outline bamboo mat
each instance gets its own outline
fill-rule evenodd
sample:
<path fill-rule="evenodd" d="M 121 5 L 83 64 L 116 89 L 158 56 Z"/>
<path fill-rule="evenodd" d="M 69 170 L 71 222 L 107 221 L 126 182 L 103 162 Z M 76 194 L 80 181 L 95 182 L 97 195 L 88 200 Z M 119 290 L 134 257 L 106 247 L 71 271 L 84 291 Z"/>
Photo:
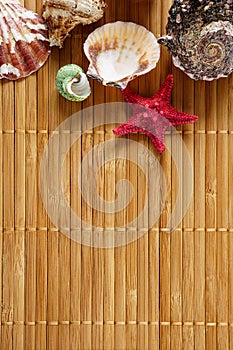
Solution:
<path fill-rule="evenodd" d="M 1 116 L 0 135 L 0 221 L 0 249 L 1 349 L 56 350 L 98 350 L 110 349 L 123 350 L 171 349 L 222 350 L 233 349 L 233 115 L 233 76 L 213 82 L 194 82 L 173 66 L 168 51 L 164 47 L 157 69 L 130 84 L 134 90 L 148 96 L 156 92 L 168 73 L 173 73 L 175 78 L 172 101 L 174 107 L 199 116 L 199 121 L 195 126 L 189 125 L 179 129 L 190 155 L 194 173 L 194 192 L 189 209 L 179 226 L 171 233 L 166 229 L 175 204 L 178 191 L 177 173 L 170 151 L 158 156 L 145 135 L 133 135 L 127 138 L 136 142 L 134 150 L 124 148 L 125 154 L 139 152 L 139 144 L 153 152 L 165 174 L 167 190 L 165 205 L 160 218 L 148 231 L 150 218 L 148 214 L 143 218 L 145 234 L 135 242 L 113 249 L 99 249 L 81 245 L 60 232 L 48 218 L 39 192 L 39 171 L 40 159 L 49 139 L 60 123 L 76 112 L 101 103 L 123 101 L 120 92 L 112 87 L 105 88 L 97 82 L 91 81 L 93 93 L 90 98 L 81 104 L 70 103 L 58 95 L 54 82 L 56 73 L 60 66 L 73 62 L 87 69 L 88 63 L 82 51 L 82 44 L 89 33 L 100 24 L 117 20 L 128 20 L 144 25 L 157 35 L 164 34 L 171 0 L 109 0 L 104 20 L 96 25 L 75 29 L 62 50 L 54 49 L 47 63 L 38 73 L 17 82 L 2 81 L 0 87 L 0 112 Z M 107 200 L 114 200 L 116 185 L 121 179 L 127 178 L 135 190 L 134 197 L 128 209 L 115 215 L 104 215 L 90 208 L 79 193 L 75 191 L 78 175 L 76 170 L 85 155 L 101 142 L 113 140 L 112 125 L 103 124 L 93 131 L 83 134 L 81 142 L 77 142 L 68 154 L 63 174 L 63 185 L 66 196 L 75 212 L 96 227 L 120 226 L 135 218 L 141 210 L 143 201 L 153 202 L 153 193 L 148 189 L 144 198 L 142 189 L 147 188 L 147 178 L 155 176 L 150 171 L 150 164 L 142 170 L 123 159 L 117 159 L 117 151 L 114 159 L 106 164 L 98 173 L 98 194 Z M 24 0 L 24 6 L 41 13 L 42 0 Z M 169 148 L 173 147 L 173 138 L 167 138 L 166 142 Z"/>

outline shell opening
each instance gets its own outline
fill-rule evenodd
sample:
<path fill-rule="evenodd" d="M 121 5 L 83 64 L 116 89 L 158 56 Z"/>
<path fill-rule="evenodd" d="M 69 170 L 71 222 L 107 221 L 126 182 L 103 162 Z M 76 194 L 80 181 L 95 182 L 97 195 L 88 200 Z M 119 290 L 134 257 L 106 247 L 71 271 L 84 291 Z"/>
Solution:
<path fill-rule="evenodd" d="M 75 75 L 76 76 L 64 78 L 62 82 L 62 89 L 65 95 L 68 99 L 80 101 L 86 98 L 91 94 L 91 90 L 89 82 L 85 73 L 80 71 L 80 72 Z"/>
<path fill-rule="evenodd" d="M 65 80 L 63 83 L 63 89 L 68 92 L 68 93 L 72 95 L 72 94 L 78 96 L 78 84 L 80 81 L 80 77 L 78 76 L 72 79 L 67 83 Z"/>

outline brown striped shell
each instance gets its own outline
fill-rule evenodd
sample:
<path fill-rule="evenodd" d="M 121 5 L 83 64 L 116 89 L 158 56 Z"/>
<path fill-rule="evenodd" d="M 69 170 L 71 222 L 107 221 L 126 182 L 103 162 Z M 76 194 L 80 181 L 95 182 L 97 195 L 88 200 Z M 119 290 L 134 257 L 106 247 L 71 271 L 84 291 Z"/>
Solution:
<path fill-rule="evenodd" d="M 37 71 L 46 61 L 50 53 L 47 28 L 42 17 L 37 14 L 22 7 L 17 0 L 1 0 L 0 3 L 0 79 L 5 78 L 10 80 L 14 80 L 25 77 Z"/>

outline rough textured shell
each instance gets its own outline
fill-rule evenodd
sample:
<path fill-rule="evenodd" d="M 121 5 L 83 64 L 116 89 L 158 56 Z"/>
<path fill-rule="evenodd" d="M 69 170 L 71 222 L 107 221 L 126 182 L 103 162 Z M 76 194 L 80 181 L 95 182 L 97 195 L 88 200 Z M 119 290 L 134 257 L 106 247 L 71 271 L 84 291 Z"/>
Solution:
<path fill-rule="evenodd" d="M 51 46 L 57 46 L 62 47 L 64 41 L 70 32 L 76 25 L 80 24 L 85 25 L 90 24 L 97 21 L 104 16 L 104 10 L 106 6 L 104 0 L 44 0 L 44 8 L 43 17 L 48 23 L 50 35 L 50 40 Z"/>
<path fill-rule="evenodd" d="M 84 45 L 84 51 L 90 62 L 90 65 L 87 74 L 91 77 L 98 80 L 105 85 L 112 85 L 124 89 L 131 80 L 150 71 L 155 68 L 160 56 L 160 48 L 154 35 L 142 26 L 129 22 L 117 22 L 113 23 L 107 24 L 97 29 L 89 35 Z"/>
<path fill-rule="evenodd" d="M 49 48 L 48 31 L 43 19 L 37 14 L 22 7 L 18 1 L 12 0 L 2 0 L 0 3 L 0 79 L 5 78 L 12 80 L 14 80 L 25 77 L 38 70 L 48 58 L 50 52 Z"/>
<path fill-rule="evenodd" d="M 56 85 L 58 90 L 62 96 L 71 101 L 81 102 L 90 96 L 91 92 L 90 85 L 86 75 L 81 67 L 73 64 L 68 65 L 64 66 L 58 71 L 56 78 Z"/>
<path fill-rule="evenodd" d="M 159 43 L 167 46 L 173 57 L 174 64 L 194 79 L 210 80 L 217 79 L 221 77 L 227 77 L 233 70 L 233 0 L 210 1 L 204 0 L 175 0 L 169 12 L 169 17 L 167 27 L 167 35 L 159 39 Z"/>

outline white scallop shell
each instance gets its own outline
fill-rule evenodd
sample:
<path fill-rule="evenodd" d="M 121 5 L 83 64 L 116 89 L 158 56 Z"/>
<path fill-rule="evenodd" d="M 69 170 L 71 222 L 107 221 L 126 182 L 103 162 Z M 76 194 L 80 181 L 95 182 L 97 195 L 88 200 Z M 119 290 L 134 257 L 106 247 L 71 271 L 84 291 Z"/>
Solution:
<path fill-rule="evenodd" d="M 85 25 L 90 24 L 97 21 L 104 16 L 104 10 L 106 6 L 104 0 L 44 0 L 44 8 L 43 17 L 48 23 L 50 34 L 50 45 L 62 47 L 64 41 L 69 34 L 72 29 L 79 24 Z"/>
<path fill-rule="evenodd" d="M 48 31 L 46 26 L 42 17 L 35 13 L 26 9 L 16 0 L 1 0 L 0 3 L 0 79 L 5 78 L 12 80 L 15 80 L 29 75 L 36 71 L 44 64 L 48 57 L 50 52 L 49 48 Z"/>
<path fill-rule="evenodd" d="M 139 76 L 148 72 L 155 68 L 160 57 L 160 47 L 155 36 L 144 27 L 130 22 L 119 22 L 107 24 L 97 29 L 89 35 L 84 45 L 84 51 L 90 62 L 90 65 L 87 74 L 89 76 L 100 81 L 104 85 L 111 85 L 116 86 L 122 89 L 126 88 L 128 82 Z"/>

